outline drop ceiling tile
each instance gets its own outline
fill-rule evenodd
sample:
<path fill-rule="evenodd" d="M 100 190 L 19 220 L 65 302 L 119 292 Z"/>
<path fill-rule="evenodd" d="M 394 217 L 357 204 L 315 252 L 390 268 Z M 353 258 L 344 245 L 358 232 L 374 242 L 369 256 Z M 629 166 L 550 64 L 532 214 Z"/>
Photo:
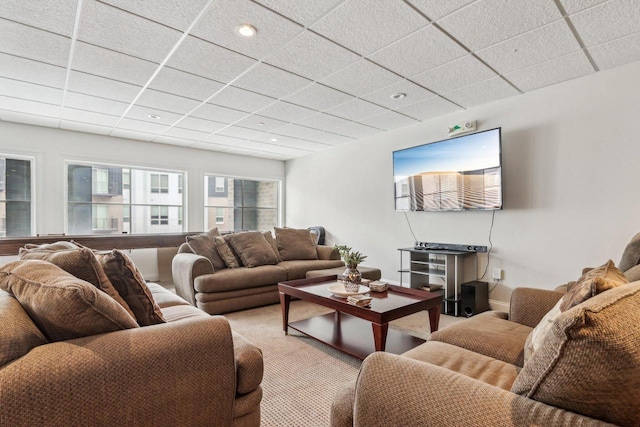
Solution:
<path fill-rule="evenodd" d="M 253 65 L 256 61 L 248 57 L 215 45 L 206 41 L 190 36 L 185 39 L 181 45 L 172 56 L 167 63 L 168 66 L 221 82 L 228 83 L 238 75 L 246 70 Z"/>
<path fill-rule="evenodd" d="M 206 4 L 208 0 L 190 0 L 168 1 L 155 2 L 123 0 L 99 0 L 105 3 L 110 4 L 119 8 L 168 26 L 182 31 L 186 30 L 191 23 Z"/>
<path fill-rule="evenodd" d="M 129 119 L 133 119 L 137 121 L 142 121 L 149 122 L 156 125 L 171 125 L 178 121 L 182 116 L 182 115 L 164 111 L 158 111 L 156 109 L 135 105 L 130 108 L 125 117 Z M 150 115 L 156 115 L 161 116 L 157 119 L 153 119 L 147 116 Z"/>
<path fill-rule="evenodd" d="M 328 144 L 314 142 L 296 138 L 280 135 L 268 133 L 263 133 L 258 137 L 253 139 L 257 141 L 283 146 L 313 151 L 318 151 L 327 148 Z"/>
<path fill-rule="evenodd" d="M 477 0 L 409 0 L 410 3 L 432 20 L 437 20 L 465 6 L 472 3 Z"/>
<path fill-rule="evenodd" d="M 155 143 L 159 143 L 163 144 L 181 146 L 186 147 L 190 147 L 194 144 L 194 140 L 173 137 L 161 135 L 154 138 L 153 141 Z"/>
<path fill-rule="evenodd" d="M 420 123 L 419 121 L 393 111 L 388 111 L 383 114 L 371 117 L 360 121 L 360 123 L 375 127 L 379 129 L 390 130 L 415 124 Z"/>
<path fill-rule="evenodd" d="M 417 103 L 403 108 L 399 110 L 402 113 L 418 120 L 427 120 L 438 116 L 447 114 L 456 111 L 462 111 L 462 108 L 440 97 L 435 97 L 428 100 Z"/>
<path fill-rule="evenodd" d="M 350 94 L 357 96 L 363 96 L 384 87 L 389 86 L 398 82 L 403 78 L 367 60 L 362 60 L 324 79 L 322 83 Z"/>
<path fill-rule="evenodd" d="M 430 25 L 399 41 L 380 50 L 368 57 L 373 61 L 404 76 L 412 76 L 440 65 L 465 55 L 468 52 L 434 26 Z"/>
<path fill-rule="evenodd" d="M 65 107 L 73 108 L 78 110 L 82 110 L 107 114 L 118 117 L 122 115 L 130 104 L 121 102 L 98 97 L 71 92 L 67 92 L 65 99 Z"/>
<path fill-rule="evenodd" d="M 227 136 L 236 138 L 247 139 L 254 139 L 263 134 L 264 132 L 257 130 L 247 128 L 238 126 L 229 126 L 216 133 L 219 135 Z"/>
<path fill-rule="evenodd" d="M 310 80 L 304 78 L 272 66 L 263 63 L 258 65 L 242 76 L 234 82 L 234 86 L 276 98 L 281 98 L 293 93 L 312 83 Z"/>
<path fill-rule="evenodd" d="M 182 127 L 172 127 L 163 133 L 163 136 L 173 137 L 192 140 L 197 141 L 203 140 L 205 138 L 210 135 L 210 133 L 193 130 L 181 128 Z"/>
<path fill-rule="evenodd" d="M 408 80 L 404 80 L 400 82 L 362 97 L 365 99 L 393 110 L 397 110 L 407 105 L 413 104 L 433 97 L 435 94 L 428 90 Z M 400 93 L 407 95 L 403 98 L 397 99 L 391 98 L 391 95 L 397 94 Z"/>
<path fill-rule="evenodd" d="M 292 95 L 285 98 L 286 101 L 320 111 L 327 109 L 336 105 L 341 104 L 355 98 L 352 96 L 321 84 L 316 83 Z"/>
<path fill-rule="evenodd" d="M 235 146 L 241 139 L 216 134 L 214 135 L 210 135 L 203 140 L 203 142 L 211 143 L 216 144 L 222 146 Z"/>
<path fill-rule="evenodd" d="M 583 52 L 579 51 L 560 58 L 556 58 L 544 63 L 538 64 L 506 74 L 505 77 L 508 79 L 522 91 L 530 91 L 542 87 L 568 80 L 587 75 L 594 72 L 593 68 Z"/>
<path fill-rule="evenodd" d="M 71 71 L 70 76 L 68 90 L 74 92 L 106 98 L 129 103 L 133 101 L 137 95 L 142 89 L 142 87 L 110 79 L 76 71 Z"/>
<path fill-rule="evenodd" d="M 94 112 L 69 108 L 64 108 L 61 118 L 71 121 L 111 128 L 118 123 L 120 116 L 116 116 Z"/>
<path fill-rule="evenodd" d="M 0 95 L 0 110 L 5 110 L 33 115 L 52 117 L 56 118 L 59 117 L 60 111 L 60 106 L 49 104 L 26 100 L 3 96 Z"/>
<path fill-rule="evenodd" d="M 65 68 L 6 54 L 0 53 L 0 76 L 17 80 L 59 88 L 63 88 L 65 79 L 66 72 Z"/>
<path fill-rule="evenodd" d="M 69 38 L 6 20 L 0 19 L 0 52 L 18 56 L 62 67 L 66 67 L 68 62 L 71 42 Z"/>
<path fill-rule="evenodd" d="M 285 16 L 294 21 L 306 26 L 313 24 L 317 20 L 328 12 L 338 4 L 345 0 L 317 0 L 301 2 L 298 0 L 257 0 L 255 1 Z"/>
<path fill-rule="evenodd" d="M 365 125 L 353 122 L 349 122 L 341 126 L 331 130 L 337 134 L 359 139 L 371 136 L 378 133 L 383 132 L 379 129 L 375 128 Z"/>
<path fill-rule="evenodd" d="M 520 93 L 503 79 L 499 77 L 491 79 L 476 84 L 443 94 L 449 99 L 454 102 L 467 108 L 475 105 L 493 102 L 494 101 L 519 94 Z"/>
<path fill-rule="evenodd" d="M 238 121 L 235 125 L 257 130 L 264 132 L 270 131 L 286 124 L 286 122 L 279 120 L 266 117 L 258 115 L 252 115 Z"/>
<path fill-rule="evenodd" d="M 182 114 L 186 114 L 199 106 L 202 102 L 150 89 L 146 89 L 137 101 L 136 104 L 150 108 Z"/>
<path fill-rule="evenodd" d="M 110 136 L 115 137 L 136 140 L 149 141 L 153 140 L 157 135 L 153 133 L 140 132 L 131 130 L 123 129 L 115 129 L 111 132 Z"/>
<path fill-rule="evenodd" d="M 338 116 L 349 120 L 358 121 L 367 117 L 381 114 L 389 110 L 385 108 L 361 99 L 354 99 L 348 102 L 326 110 L 324 111 L 334 116 Z"/>
<path fill-rule="evenodd" d="M 122 129 L 127 130 L 147 133 L 154 134 L 160 134 L 164 132 L 168 129 L 169 126 L 158 123 L 153 123 L 146 121 L 135 120 L 127 118 L 123 118 L 117 125 L 117 129 L 115 130 Z"/>
<path fill-rule="evenodd" d="M 272 132 L 273 134 L 286 136 L 303 139 L 315 142 L 323 142 L 327 137 L 325 133 L 319 130 L 294 124 L 288 124 L 278 128 Z"/>
<path fill-rule="evenodd" d="M 247 146 L 257 150 L 269 153 L 274 153 L 284 155 L 289 155 L 297 157 L 306 155 L 310 154 L 314 151 L 303 148 L 297 147 L 289 147 L 277 145 L 255 142 L 251 141 Z"/>
<path fill-rule="evenodd" d="M 377 0 L 374 7 L 369 0 L 351 0 L 344 3 L 313 25 L 311 29 L 362 55 L 367 55 L 397 40 L 427 24 L 427 20 L 405 3 L 392 0 Z"/>
<path fill-rule="evenodd" d="M 252 112 L 260 109 L 276 101 L 276 98 L 270 97 L 253 92 L 231 86 L 227 86 L 207 102 L 225 107 L 248 112 Z"/>
<path fill-rule="evenodd" d="M 572 14 L 591 7 L 609 0 L 560 0 L 565 10 L 568 14 Z"/>
<path fill-rule="evenodd" d="M 278 101 L 267 107 L 259 110 L 259 114 L 263 116 L 280 120 L 287 122 L 296 122 L 312 115 L 317 114 L 315 110 L 310 109 L 293 104 L 283 101 Z"/>
<path fill-rule="evenodd" d="M 275 51 L 302 31 L 303 27 L 290 21 L 259 4 L 246 0 L 219 0 L 211 6 L 206 14 L 192 31 L 193 35 L 229 49 L 251 57 L 258 60 Z M 240 36 L 234 29 L 242 23 L 250 23 L 257 29 L 257 33 L 254 37 L 248 38 Z"/>
<path fill-rule="evenodd" d="M 503 74 L 539 63 L 580 50 L 579 44 L 564 20 L 560 20 L 515 37 L 477 52 L 477 55 L 502 75 Z"/>
<path fill-rule="evenodd" d="M 495 77 L 497 75 L 471 54 L 413 77 L 412 79 L 423 86 L 437 93 L 443 93 L 452 91 L 459 88 L 475 84 L 481 81 Z"/>
<path fill-rule="evenodd" d="M 214 121 L 201 119 L 194 117 L 188 116 L 183 118 L 175 125 L 179 127 L 208 133 L 208 134 L 216 132 L 225 127 L 229 125 L 228 124 L 216 122 Z"/>
<path fill-rule="evenodd" d="M 310 79 L 319 80 L 359 60 L 361 57 L 327 39 L 309 31 L 306 31 L 281 49 L 266 58 L 265 62 L 287 70 Z"/>
<path fill-rule="evenodd" d="M 561 14 L 553 1 L 545 0 L 513 1 L 497 0 L 480 0 L 440 20 L 439 23 L 443 28 L 471 50 L 476 51 L 525 32 L 562 18 Z"/>
<path fill-rule="evenodd" d="M 112 128 L 107 126 L 101 126 L 93 124 L 82 123 L 69 120 L 62 120 L 60 124 L 60 128 L 73 131 L 86 133 L 93 134 L 108 135 L 111 131 Z"/>
<path fill-rule="evenodd" d="M 45 86 L 8 79 L 0 77 L 0 95 L 46 103 L 51 104 L 60 104 L 62 101 L 62 90 Z"/>
<path fill-rule="evenodd" d="M 588 49 L 589 52 L 600 70 L 608 69 L 623 65 L 640 60 L 640 32 L 630 36 L 618 39 L 614 41 L 596 46 Z"/>
<path fill-rule="evenodd" d="M 158 63 L 162 62 L 169 53 L 171 49 L 178 41 L 181 35 L 179 31 L 167 27 L 105 4 L 90 0 L 83 3 L 82 12 L 78 30 L 78 40 Z"/>
<path fill-rule="evenodd" d="M 194 117 L 227 124 L 235 122 L 249 115 L 245 112 L 206 103 L 202 105 L 190 115 Z"/>
<path fill-rule="evenodd" d="M 603 3 L 579 13 L 570 16 L 571 21 L 580 35 L 586 47 L 590 47 L 616 39 L 633 33 L 640 32 L 640 2 L 636 0 L 617 0 Z"/>
<path fill-rule="evenodd" d="M 322 143 L 328 145 L 338 145 L 354 141 L 356 138 L 331 132 L 323 132 L 316 136 L 316 142 Z"/>
<path fill-rule="evenodd" d="M 76 1 L 62 0 L 49 0 L 45 1 L 37 0 L 3 0 L 0 10 L 0 17 L 15 21 L 33 27 L 70 37 L 72 34 L 76 9 Z"/>
<path fill-rule="evenodd" d="M 37 126 L 44 126 L 48 127 L 57 128 L 60 121 L 56 118 L 47 117 L 14 111 L 3 111 L 0 107 L 0 120 L 10 122 L 20 123 L 32 125 Z M 0 100 L 0 104 L 2 103 Z"/>
<path fill-rule="evenodd" d="M 152 81 L 148 88 L 201 101 L 205 100 L 225 86 L 222 83 L 168 67 L 163 67 L 156 77 Z"/>
<path fill-rule="evenodd" d="M 90 74 L 140 86 L 144 86 L 155 71 L 158 65 L 154 63 L 84 43 L 78 42 L 75 46 L 72 67 L 75 70 Z"/>
<path fill-rule="evenodd" d="M 342 118 L 327 114 L 323 113 L 319 113 L 306 119 L 300 121 L 295 124 L 321 130 L 329 130 L 342 126 L 352 122 L 350 120 L 346 120 Z"/>
<path fill-rule="evenodd" d="M 221 152 L 226 152 L 229 147 L 227 146 L 204 142 L 195 142 L 194 144 L 192 140 L 192 144 L 188 146 L 191 148 L 210 151 Z"/>

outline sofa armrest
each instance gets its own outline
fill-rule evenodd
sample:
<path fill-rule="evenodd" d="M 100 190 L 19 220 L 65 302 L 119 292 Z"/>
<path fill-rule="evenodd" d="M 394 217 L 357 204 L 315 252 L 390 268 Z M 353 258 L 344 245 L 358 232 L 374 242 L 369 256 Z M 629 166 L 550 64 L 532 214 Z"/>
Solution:
<path fill-rule="evenodd" d="M 37 347 L 23 357 L 0 369 L 0 426 L 25 426 L 42 425 L 53 426 L 88 425 L 96 426 L 191 425 L 231 425 L 236 386 L 232 334 L 227 320 L 219 316 L 196 318 L 53 343 Z"/>
<path fill-rule="evenodd" d="M 514 289 L 511 295 L 509 320 L 534 328 L 549 310 L 551 310 L 564 294 L 560 292 L 542 289 L 521 287 Z"/>
<path fill-rule="evenodd" d="M 175 286 L 176 293 L 191 304 L 196 306 L 194 283 L 195 278 L 201 275 L 207 274 L 211 274 L 215 271 L 209 258 L 191 253 L 177 253 L 173 259 L 172 264 L 172 270 L 173 282 Z"/>
<path fill-rule="evenodd" d="M 388 353 L 378 352 L 370 356 L 363 362 L 355 391 L 353 420 L 356 427 L 370 427 L 395 425 L 407 427 L 431 425 L 488 426 L 520 426 L 543 425 L 566 426 L 600 426 L 608 424 L 535 401 L 438 366 Z"/>
<path fill-rule="evenodd" d="M 321 245 L 317 245 L 317 250 L 318 256 L 320 260 L 340 260 L 341 258 L 339 253 L 337 249 L 332 246 Z"/>

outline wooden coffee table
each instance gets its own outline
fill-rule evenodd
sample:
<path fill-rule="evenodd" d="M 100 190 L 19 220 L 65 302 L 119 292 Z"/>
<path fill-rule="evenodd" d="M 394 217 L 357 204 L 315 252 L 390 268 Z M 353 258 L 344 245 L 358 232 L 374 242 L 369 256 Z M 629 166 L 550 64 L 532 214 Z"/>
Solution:
<path fill-rule="evenodd" d="M 375 351 L 385 351 L 400 354 L 426 341 L 388 328 L 390 321 L 424 310 L 428 310 L 430 326 L 432 332 L 437 330 L 441 311 L 442 294 L 390 285 L 388 291 L 380 293 L 371 292 L 372 300 L 370 308 L 354 306 L 348 303 L 346 299 L 335 296 L 328 290 L 329 286 L 338 283 L 337 275 L 280 282 L 278 286 L 283 320 L 283 331 L 287 334 L 289 327 L 362 360 Z M 289 323 L 289 308 L 292 297 L 307 301 L 333 309 L 334 312 Z M 371 340 L 371 330 L 374 334 Z"/>

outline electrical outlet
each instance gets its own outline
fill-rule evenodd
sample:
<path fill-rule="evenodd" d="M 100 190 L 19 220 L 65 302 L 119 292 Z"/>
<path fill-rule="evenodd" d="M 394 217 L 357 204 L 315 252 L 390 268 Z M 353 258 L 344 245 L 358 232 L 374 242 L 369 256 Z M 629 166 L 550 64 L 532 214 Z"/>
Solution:
<path fill-rule="evenodd" d="M 503 270 L 499 268 L 494 268 L 493 271 L 492 279 L 495 280 L 501 280 L 503 275 Z"/>

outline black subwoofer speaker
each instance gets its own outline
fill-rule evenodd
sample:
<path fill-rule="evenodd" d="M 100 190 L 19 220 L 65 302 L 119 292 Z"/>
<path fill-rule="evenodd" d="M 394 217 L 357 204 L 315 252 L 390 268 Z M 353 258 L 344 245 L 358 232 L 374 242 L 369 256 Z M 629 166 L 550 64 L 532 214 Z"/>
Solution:
<path fill-rule="evenodd" d="M 463 283 L 461 286 L 461 302 L 462 306 L 461 311 L 461 315 L 469 317 L 482 312 L 490 310 L 488 299 L 488 282 L 473 281 L 471 282 Z"/>

